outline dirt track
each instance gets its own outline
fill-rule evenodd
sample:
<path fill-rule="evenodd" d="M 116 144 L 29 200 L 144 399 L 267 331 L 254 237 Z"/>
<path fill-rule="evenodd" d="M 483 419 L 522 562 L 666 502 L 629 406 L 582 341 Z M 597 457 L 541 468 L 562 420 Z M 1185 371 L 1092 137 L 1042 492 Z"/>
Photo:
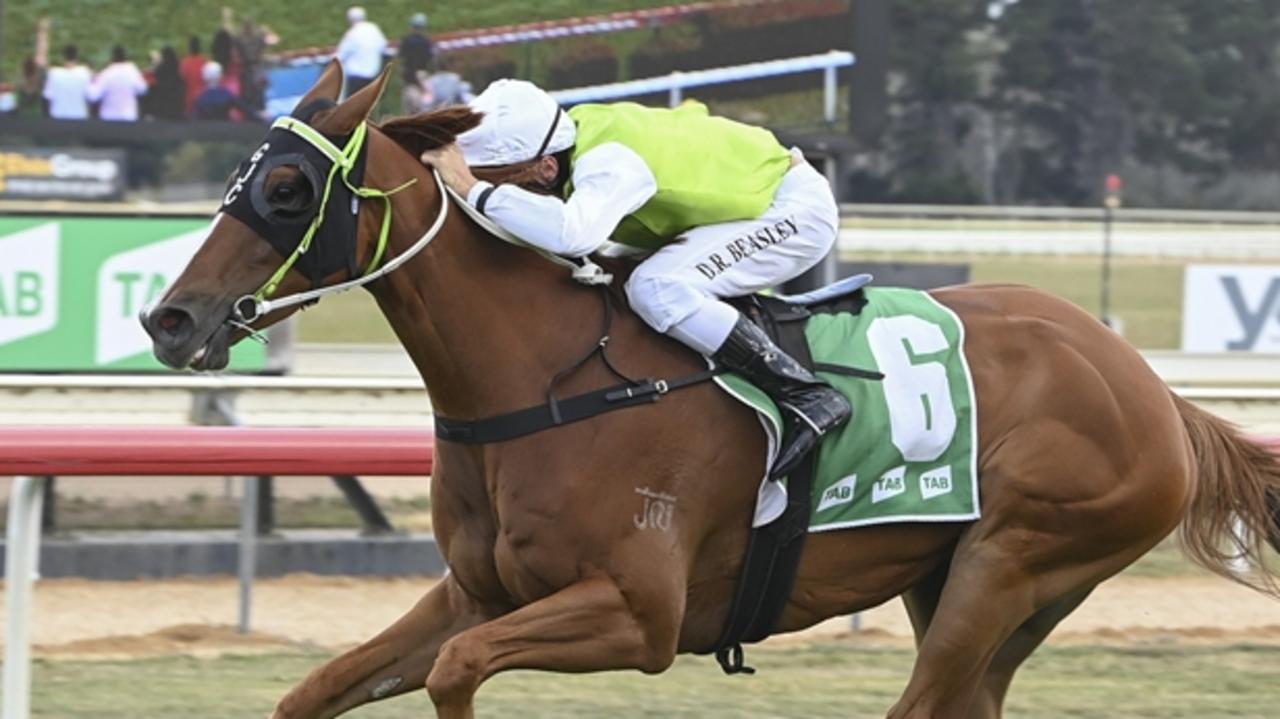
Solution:
<path fill-rule="evenodd" d="M 174 653 L 201 655 L 266 651 L 302 644 L 335 648 L 352 645 L 374 634 L 395 619 L 431 586 L 432 580 L 389 579 L 375 580 L 297 575 L 281 579 L 261 580 L 256 587 L 253 615 L 254 634 L 246 637 L 235 633 L 238 591 L 233 579 L 194 579 L 136 582 L 96 582 L 76 579 L 44 580 L 37 585 L 33 635 L 37 654 L 46 657 L 89 657 L 112 658 Z M 1188 576 L 1164 579 L 1118 578 L 1103 585 L 1078 611 L 1060 626 L 1052 641 L 1078 643 L 1204 642 L 1219 643 L 1238 641 L 1280 643 L 1280 602 L 1216 578 Z M 870 642 L 909 643 L 911 630 L 901 607 L 896 601 L 863 614 L 861 639 Z M 803 634 L 777 638 L 771 641 L 793 641 L 818 633 L 828 635 L 848 632 L 848 618 L 832 620 Z"/>

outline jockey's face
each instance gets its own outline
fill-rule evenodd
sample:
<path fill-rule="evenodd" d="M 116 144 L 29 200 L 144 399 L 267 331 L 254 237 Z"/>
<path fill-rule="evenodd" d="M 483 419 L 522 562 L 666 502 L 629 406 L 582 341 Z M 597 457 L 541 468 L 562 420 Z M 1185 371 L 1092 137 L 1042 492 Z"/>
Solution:
<path fill-rule="evenodd" d="M 567 165 L 562 166 L 561 158 L 551 155 L 547 155 L 535 159 L 512 165 L 488 166 L 480 166 L 471 168 L 477 178 L 496 184 L 513 184 L 534 193 L 557 195 L 563 190 L 564 183 L 568 178 Z M 568 153 L 561 153 L 563 157 Z"/>
<path fill-rule="evenodd" d="M 532 176 L 532 182 L 547 190 L 553 190 L 559 174 L 559 162 L 555 156 L 547 155 L 538 159 L 533 169 Z"/>

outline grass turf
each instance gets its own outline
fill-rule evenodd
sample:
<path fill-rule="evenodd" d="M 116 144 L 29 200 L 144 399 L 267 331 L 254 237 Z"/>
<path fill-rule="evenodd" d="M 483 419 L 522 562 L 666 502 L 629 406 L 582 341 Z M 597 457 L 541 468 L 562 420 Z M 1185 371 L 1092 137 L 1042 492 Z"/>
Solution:
<path fill-rule="evenodd" d="M 680 657 L 672 670 L 656 678 L 629 671 L 577 676 L 524 672 L 501 675 L 481 688 L 477 704 L 479 718 L 565 719 L 609 716 L 683 718 L 750 717 L 882 717 L 899 695 L 910 672 L 914 652 L 904 648 L 868 648 L 849 641 L 828 640 L 811 644 L 767 647 L 750 651 L 750 661 L 761 673 L 752 677 L 723 677 L 709 658 Z M 1014 684 L 1006 710 L 1009 717 L 1144 717 L 1150 719 L 1275 717 L 1275 688 L 1280 677 L 1280 647 L 1261 645 L 1182 646 L 1154 644 L 1131 647 L 1065 646 L 1044 648 L 1029 660 Z M 167 657 L 128 661 L 38 661 L 34 669 L 33 717 L 104 719 L 173 716 L 208 719 L 266 715 L 276 700 L 329 654 L 312 651 L 206 659 Z M 353 718 L 396 719 L 427 716 L 431 709 L 424 691 L 354 711 Z"/>

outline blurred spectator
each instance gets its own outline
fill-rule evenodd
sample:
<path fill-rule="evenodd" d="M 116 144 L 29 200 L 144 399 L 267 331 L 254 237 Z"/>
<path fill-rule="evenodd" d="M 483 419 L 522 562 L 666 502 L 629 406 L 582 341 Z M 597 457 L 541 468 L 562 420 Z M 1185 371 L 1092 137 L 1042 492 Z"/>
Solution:
<path fill-rule="evenodd" d="M 367 20 L 365 10 L 357 5 L 348 9 L 346 17 L 350 26 L 341 39 L 336 51 L 336 56 L 342 67 L 346 80 L 346 96 L 350 96 L 364 87 L 377 77 L 382 67 L 383 55 L 387 47 L 387 40 L 377 25 Z"/>
<path fill-rule="evenodd" d="M 147 96 L 148 113 L 157 119 L 170 120 L 178 120 L 185 117 L 185 84 L 180 72 L 180 66 L 176 52 L 171 45 L 165 45 L 160 54 L 160 58 L 152 70 L 153 77 Z"/>
<path fill-rule="evenodd" d="M 233 36 L 230 31 L 232 20 L 230 8 L 223 7 L 223 27 L 215 32 L 211 47 L 211 53 L 212 61 L 218 63 L 222 70 L 221 84 L 237 98 L 242 95 L 241 78 L 242 65 L 239 52 Z M 232 109 L 230 118 L 238 122 L 246 118 L 239 109 Z"/>
<path fill-rule="evenodd" d="M 226 87 L 239 98 L 241 91 L 240 78 L 241 64 L 234 38 L 228 29 L 224 26 L 215 32 L 211 47 L 211 59 L 222 68 L 223 75 L 221 84 Z"/>
<path fill-rule="evenodd" d="M 79 62 L 78 46 L 71 44 L 63 48 L 63 64 L 49 69 L 43 90 L 43 98 L 49 102 L 48 114 L 51 118 L 63 120 L 83 120 L 89 118 L 88 91 L 93 78 L 89 68 Z"/>
<path fill-rule="evenodd" d="M 401 39 L 397 54 L 403 79 L 402 100 L 402 111 L 406 114 L 411 114 L 421 111 L 423 104 L 423 76 L 430 71 L 434 55 L 434 47 L 425 32 L 429 22 L 425 13 L 415 13 L 410 20 L 411 31 Z"/>
<path fill-rule="evenodd" d="M 241 30 L 236 40 L 242 65 L 241 72 L 241 98 L 249 105 L 260 111 L 265 107 L 265 93 L 268 81 L 264 65 L 264 58 L 267 48 L 274 46 L 279 40 L 278 36 L 267 27 L 256 23 L 249 17 L 245 17 L 241 24 Z"/>
<path fill-rule="evenodd" d="M 46 103 L 42 93 L 45 82 L 45 72 L 48 65 L 48 55 L 50 20 L 46 17 L 42 17 L 37 21 L 35 43 L 35 52 L 24 60 L 22 67 L 22 79 L 17 89 L 16 112 L 21 115 L 42 116 L 46 115 Z"/>
<path fill-rule="evenodd" d="M 37 117 L 45 116 L 45 102 L 42 96 L 42 90 L 44 74 L 43 69 L 34 55 L 30 55 L 24 61 L 22 67 L 22 79 L 17 89 L 17 105 L 16 110 L 18 115 Z"/>
<path fill-rule="evenodd" d="M 430 110 L 454 105 L 465 104 L 474 98 L 473 88 L 470 83 L 465 81 L 458 73 L 445 70 L 433 74 L 426 78 L 423 100 L 423 110 Z"/>
<path fill-rule="evenodd" d="M 233 111 L 237 111 L 245 117 L 257 118 L 259 113 L 231 91 L 224 82 L 225 77 L 222 66 L 218 62 L 209 61 L 202 70 L 203 90 L 197 98 L 192 117 L 196 120 L 233 120 Z"/>
<path fill-rule="evenodd" d="M 89 100 L 100 103 L 98 115 L 102 120 L 119 121 L 136 121 L 138 117 L 138 98 L 147 92 L 148 87 L 142 73 L 134 63 L 128 60 L 125 49 L 117 44 L 112 50 L 112 63 L 98 73 L 90 85 L 88 93 Z"/>
<path fill-rule="evenodd" d="M 189 38 L 188 47 L 188 53 L 182 60 L 179 67 L 179 72 L 185 86 L 184 116 L 188 117 L 192 115 L 196 99 L 203 90 L 202 70 L 208 59 L 202 52 L 201 40 L 194 35 Z"/>

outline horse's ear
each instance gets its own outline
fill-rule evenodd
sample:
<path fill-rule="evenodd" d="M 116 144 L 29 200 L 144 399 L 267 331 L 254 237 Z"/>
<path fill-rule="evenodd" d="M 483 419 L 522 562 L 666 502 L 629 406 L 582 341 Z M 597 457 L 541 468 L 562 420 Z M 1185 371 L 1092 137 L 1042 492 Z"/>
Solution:
<path fill-rule="evenodd" d="M 332 59 L 326 67 L 321 76 L 313 86 L 298 103 L 297 107 L 301 108 L 317 100 L 327 100 L 335 103 L 341 95 L 344 78 L 341 66 L 337 59 Z"/>
<path fill-rule="evenodd" d="M 348 98 L 330 113 L 323 122 L 326 130 L 339 134 L 343 134 L 353 131 L 359 123 L 365 120 L 377 105 L 384 91 L 389 77 L 390 65 L 378 77 L 363 88 Z"/>

